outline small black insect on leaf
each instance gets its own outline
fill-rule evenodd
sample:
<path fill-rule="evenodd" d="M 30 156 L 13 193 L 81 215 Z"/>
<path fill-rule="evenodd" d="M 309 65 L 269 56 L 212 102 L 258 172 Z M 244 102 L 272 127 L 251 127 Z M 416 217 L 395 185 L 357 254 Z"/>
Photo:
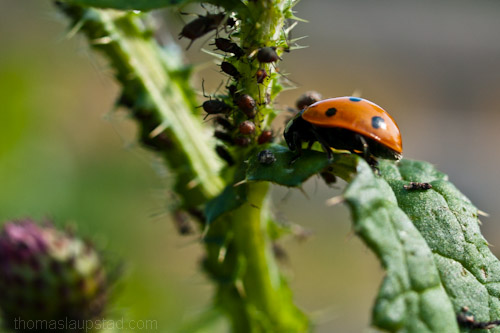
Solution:
<path fill-rule="evenodd" d="M 427 190 L 432 188 L 432 185 L 428 183 L 422 182 L 424 183 L 418 182 L 410 182 L 409 184 L 402 186 L 407 190 Z"/>

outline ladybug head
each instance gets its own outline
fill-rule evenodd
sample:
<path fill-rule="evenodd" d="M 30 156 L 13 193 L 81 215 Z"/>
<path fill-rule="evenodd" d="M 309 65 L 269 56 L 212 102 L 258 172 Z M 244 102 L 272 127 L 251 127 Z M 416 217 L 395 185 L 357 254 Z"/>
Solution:
<path fill-rule="evenodd" d="M 283 134 L 288 146 L 291 151 L 295 151 L 297 149 L 297 145 L 304 141 L 303 136 L 304 128 L 306 127 L 307 123 L 303 120 L 302 116 L 302 112 L 299 112 L 288 122 L 286 126 Z"/>

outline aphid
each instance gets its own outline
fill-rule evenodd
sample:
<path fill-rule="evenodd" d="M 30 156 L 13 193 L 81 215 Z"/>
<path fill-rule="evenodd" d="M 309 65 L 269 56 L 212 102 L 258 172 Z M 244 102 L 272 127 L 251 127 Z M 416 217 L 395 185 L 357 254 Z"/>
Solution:
<path fill-rule="evenodd" d="M 255 124 L 251 121 L 248 120 L 241 122 L 238 128 L 239 128 L 239 132 L 244 135 L 249 135 L 254 133 L 256 128 Z"/>
<path fill-rule="evenodd" d="M 177 210 L 174 214 L 174 223 L 176 227 L 179 234 L 182 235 L 189 235 L 194 233 L 195 231 L 194 227 L 191 222 L 190 218 L 188 217 L 187 213 L 181 210 Z"/>
<path fill-rule="evenodd" d="M 209 100 L 204 102 L 201 106 L 207 114 L 211 115 L 214 114 L 225 114 L 231 111 L 231 107 L 223 101 L 215 99 L 216 100 Z"/>
<path fill-rule="evenodd" d="M 273 154 L 271 150 L 263 150 L 258 153 L 257 158 L 259 162 L 259 163 L 267 165 L 273 164 L 276 160 L 276 158 L 274 154 Z"/>
<path fill-rule="evenodd" d="M 220 65 L 223 72 L 231 76 L 236 79 L 237 79 L 241 76 L 236 67 L 232 64 L 228 62 L 224 61 Z"/>
<path fill-rule="evenodd" d="M 289 259 L 288 255 L 286 251 L 282 246 L 275 242 L 273 242 L 272 247 L 273 253 L 276 259 L 281 262 L 287 262 Z"/>
<path fill-rule="evenodd" d="M 236 19 L 232 17 L 229 17 L 226 22 L 226 25 L 232 28 L 235 27 L 235 26 L 237 23 Z"/>
<path fill-rule="evenodd" d="M 234 128 L 233 124 L 227 119 L 219 116 L 215 118 L 215 122 L 219 125 L 223 127 L 224 129 L 228 131 L 232 131 Z"/>
<path fill-rule="evenodd" d="M 402 186 L 407 190 L 427 190 L 432 188 L 432 185 L 428 183 L 424 182 L 410 182 L 409 184 Z"/>
<path fill-rule="evenodd" d="M 229 144 L 233 144 L 235 143 L 232 137 L 232 136 L 227 133 L 222 131 L 217 130 L 215 131 L 214 132 L 214 137 Z"/>
<path fill-rule="evenodd" d="M 116 106 L 122 106 L 131 109 L 135 106 L 135 100 L 128 95 L 129 94 L 122 93 L 119 98 L 115 101 Z"/>
<path fill-rule="evenodd" d="M 234 97 L 236 93 L 237 89 L 237 86 L 233 84 L 228 87 L 227 87 L 229 95 Z"/>
<path fill-rule="evenodd" d="M 467 329 L 472 330 L 487 330 L 492 329 L 500 325 L 500 320 L 484 321 L 486 322 L 477 321 L 472 313 L 470 313 L 470 309 L 466 306 L 463 306 L 460 312 L 457 316 L 457 320 L 460 326 Z"/>
<path fill-rule="evenodd" d="M 277 61 L 277 60 L 281 60 L 276 51 L 277 47 L 263 47 L 258 50 L 257 55 L 257 60 L 261 63 L 273 63 Z"/>
<path fill-rule="evenodd" d="M 206 101 L 200 106 L 198 107 L 202 107 L 207 114 L 208 117 L 208 115 L 217 114 L 225 114 L 231 111 L 231 106 L 230 106 L 223 101 L 221 100 L 216 99 L 212 100 L 210 96 L 205 95 L 204 81 L 203 79 L 202 84 L 203 96 L 206 97 L 210 98 L 210 100 Z"/>
<path fill-rule="evenodd" d="M 132 114 L 136 119 L 143 120 L 147 120 L 152 118 L 153 116 L 153 112 L 146 108 L 136 107 L 132 109 Z"/>
<path fill-rule="evenodd" d="M 256 76 L 257 83 L 262 84 L 267 77 L 268 75 L 265 69 L 261 68 L 260 67 L 257 71 L 255 76 Z"/>
<path fill-rule="evenodd" d="M 333 154 L 330 148 L 343 149 L 362 155 L 372 166 L 376 164 L 375 157 L 397 160 L 402 159 L 402 143 L 400 131 L 394 120 L 387 112 L 377 105 L 367 100 L 355 97 L 340 97 L 320 101 L 311 105 L 297 114 L 293 119 L 289 121 L 284 131 L 284 137 L 291 151 L 296 151 L 299 157 L 302 151 L 302 143 L 307 141 L 311 144 L 316 141 L 320 143 L 328 156 L 329 160 L 333 160 Z"/>
<path fill-rule="evenodd" d="M 321 100 L 323 96 L 319 93 L 315 91 L 308 91 L 303 94 L 298 98 L 296 102 L 296 106 L 298 110 L 301 110 Z"/>
<path fill-rule="evenodd" d="M 231 39 L 221 38 L 216 38 L 215 40 L 215 44 L 214 44 L 217 48 L 218 49 L 224 52 L 230 53 L 234 54 L 236 58 L 239 58 L 244 55 L 245 52 L 235 43 L 230 40 Z"/>
<path fill-rule="evenodd" d="M 189 214 L 193 217 L 197 219 L 199 222 L 203 223 L 206 221 L 206 217 L 202 210 L 199 210 L 201 209 L 191 207 L 191 208 L 188 209 Z"/>
<path fill-rule="evenodd" d="M 230 154 L 225 147 L 221 145 L 217 145 L 216 148 L 216 152 L 220 158 L 221 158 L 226 161 L 226 162 L 229 166 L 233 166 L 235 164 L 234 160 Z"/>
<path fill-rule="evenodd" d="M 221 24 L 225 17 L 225 13 L 221 13 L 215 14 L 208 13 L 204 16 L 198 14 L 198 18 L 186 24 L 183 28 L 179 35 L 179 39 L 185 37 L 191 40 L 187 48 L 188 49 L 192 44 L 195 40 L 201 37 L 207 33 L 218 28 L 219 25 Z"/>
<path fill-rule="evenodd" d="M 273 139 L 273 135 L 272 131 L 268 130 L 264 130 L 260 135 L 257 140 L 258 144 L 264 144 L 272 141 Z"/>
<path fill-rule="evenodd" d="M 239 136 L 234 139 L 234 143 L 239 146 L 244 147 L 250 145 L 251 141 L 251 139 L 247 137 L 241 136 Z"/>
<path fill-rule="evenodd" d="M 321 178 L 324 180 L 327 185 L 331 185 L 335 183 L 336 183 L 336 176 L 328 170 L 320 173 Z"/>
<path fill-rule="evenodd" d="M 150 136 L 151 131 L 145 131 L 147 132 L 143 132 L 142 139 L 142 143 L 147 146 L 155 150 L 160 151 L 165 151 L 173 147 L 175 145 L 174 144 L 171 138 L 167 136 L 166 132 L 161 132 L 161 133 L 153 137 Z"/>
<path fill-rule="evenodd" d="M 236 97 L 236 104 L 239 108 L 242 111 L 246 114 L 248 118 L 254 118 L 255 116 L 256 101 L 249 95 L 247 94 L 243 94 Z"/>

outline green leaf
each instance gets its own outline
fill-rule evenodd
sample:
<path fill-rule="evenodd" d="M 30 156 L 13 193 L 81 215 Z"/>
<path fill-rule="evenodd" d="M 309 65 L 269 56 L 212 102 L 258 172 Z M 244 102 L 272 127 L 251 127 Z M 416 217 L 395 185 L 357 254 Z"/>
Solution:
<path fill-rule="evenodd" d="M 379 292 L 373 312 L 373 324 L 378 327 L 393 332 L 400 331 L 423 332 L 457 332 L 458 328 L 454 311 L 449 298 L 441 282 L 439 272 L 436 266 L 431 250 L 422 236 L 409 218 L 398 206 L 396 198 L 390 187 L 383 179 L 376 177 L 365 161 L 359 161 L 358 166 L 358 174 L 348 186 L 344 194 L 346 200 L 352 211 L 355 231 L 379 258 L 387 273 Z"/>
<path fill-rule="evenodd" d="M 73 4 L 92 7 L 103 8 L 109 8 L 123 10 L 137 10 L 144 11 L 156 9 L 169 6 L 185 4 L 191 0 L 69 0 L 65 2 Z"/>
<path fill-rule="evenodd" d="M 455 313 L 459 313 L 463 306 L 467 306 L 478 321 L 500 320 L 500 263 L 488 248 L 488 244 L 480 232 L 477 208 L 452 184 L 447 180 L 447 176 L 438 171 L 430 164 L 426 162 L 403 160 L 397 166 L 391 163 L 384 162 L 379 165 L 383 177 L 387 179 L 397 199 L 399 207 L 406 213 L 425 240 L 433 253 L 435 263 L 439 271 L 442 283 L 453 305 Z M 403 186 L 410 181 L 428 182 L 432 185 L 432 189 L 425 191 L 406 191 Z M 495 328 L 493 332 L 500 332 L 500 328 Z"/>
<path fill-rule="evenodd" d="M 220 195 L 217 196 L 213 199 L 208 202 L 205 208 L 206 222 L 211 223 L 212 222 L 225 213 L 235 209 L 239 207 L 246 202 L 247 192 L 247 184 L 242 184 L 238 186 L 230 185 L 225 188 Z"/>
<path fill-rule="evenodd" d="M 358 165 L 358 174 L 348 186 L 344 196 L 352 212 L 356 232 L 380 259 L 387 273 L 378 295 L 373 313 L 373 325 L 389 331 L 442 332 L 459 332 L 456 316 L 465 305 L 476 320 L 482 322 L 500 319 L 500 262 L 491 252 L 479 229 L 478 211 L 467 198 L 448 181 L 447 176 L 426 162 L 403 160 L 397 163 L 380 159 L 379 166 L 381 177 L 376 176 L 363 160 Z M 410 182 L 429 182 L 433 188 L 426 190 L 409 190 L 405 188 Z M 500 328 L 493 328 L 492 332 L 499 332 Z"/>
<path fill-rule="evenodd" d="M 326 153 L 312 150 L 305 150 L 301 156 L 294 161 L 296 154 L 285 147 L 277 144 L 272 145 L 260 146 L 259 149 L 252 151 L 248 160 L 248 166 L 246 174 L 246 180 L 251 181 L 269 181 L 281 185 L 292 187 L 299 186 L 306 180 L 313 175 L 314 175 L 330 166 L 335 174 L 345 179 L 349 179 L 355 168 L 357 157 L 349 154 L 335 154 L 332 163 L 327 159 Z M 258 153 L 264 150 L 270 150 L 277 160 L 271 164 L 264 164 L 258 161 Z"/>

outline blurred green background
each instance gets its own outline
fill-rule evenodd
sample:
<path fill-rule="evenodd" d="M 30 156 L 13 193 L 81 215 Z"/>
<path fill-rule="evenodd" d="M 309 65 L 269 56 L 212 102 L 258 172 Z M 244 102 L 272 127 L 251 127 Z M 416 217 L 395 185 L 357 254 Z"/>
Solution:
<path fill-rule="evenodd" d="M 197 267 L 202 253 L 196 239 L 179 237 L 167 214 L 169 175 L 156 157 L 136 145 L 134 127 L 123 112 L 112 112 L 118 88 L 105 61 L 91 52 L 82 38 L 65 39 L 66 22 L 59 17 L 48 1 L 30 0 L 0 0 L 0 189 L 0 221 L 28 216 L 53 218 L 60 224 L 75 223 L 80 233 L 93 239 L 114 257 L 121 258 L 127 263 L 128 273 L 116 302 L 116 312 L 129 318 L 158 320 L 159 332 L 172 332 L 209 305 L 211 286 Z M 301 43 L 310 47 L 285 54 L 280 67 L 299 87 L 281 94 L 277 107 L 285 109 L 304 91 L 317 90 L 327 97 L 349 95 L 356 91 L 388 110 L 398 122 L 403 136 L 405 157 L 426 160 L 436 164 L 481 209 L 491 214 L 483 220 L 483 232 L 498 256 L 500 247 L 499 163 L 500 123 L 500 3 L 496 1 L 400 1 L 318 0 L 300 2 L 296 8 L 298 16 L 308 20 L 293 30 L 293 37 L 308 35 Z M 319 179 L 311 179 L 304 188 L 308 198 L 299 191 L 276 187 L 273 191 L 276 214 L 312 230 L 315 236 L 302 244 L 291 238 L 282 241 L 290 258 L 282 267 L 290 279 L 298 304 L 316 320 L 318 332 L 352 332 L 369 331 L 370 309 L 383 273 L 376 259 L 351 232 L 348 212 L 345 206 L 325 207 L 324 200 L 340 193 L 341 183 L 337 189 L 326 188 Z M 202 40 L 193 45 L 186 56 L 203 67 L 194 83 L 199 88 L 202 76 L 210 87 L 216 87 L 223 78 L 215 67 L 205 67 L 212 59 L 201 52 Z M 176 12 L 169 17 L 173 36 L 180 31 L 184 18 Z"/>

